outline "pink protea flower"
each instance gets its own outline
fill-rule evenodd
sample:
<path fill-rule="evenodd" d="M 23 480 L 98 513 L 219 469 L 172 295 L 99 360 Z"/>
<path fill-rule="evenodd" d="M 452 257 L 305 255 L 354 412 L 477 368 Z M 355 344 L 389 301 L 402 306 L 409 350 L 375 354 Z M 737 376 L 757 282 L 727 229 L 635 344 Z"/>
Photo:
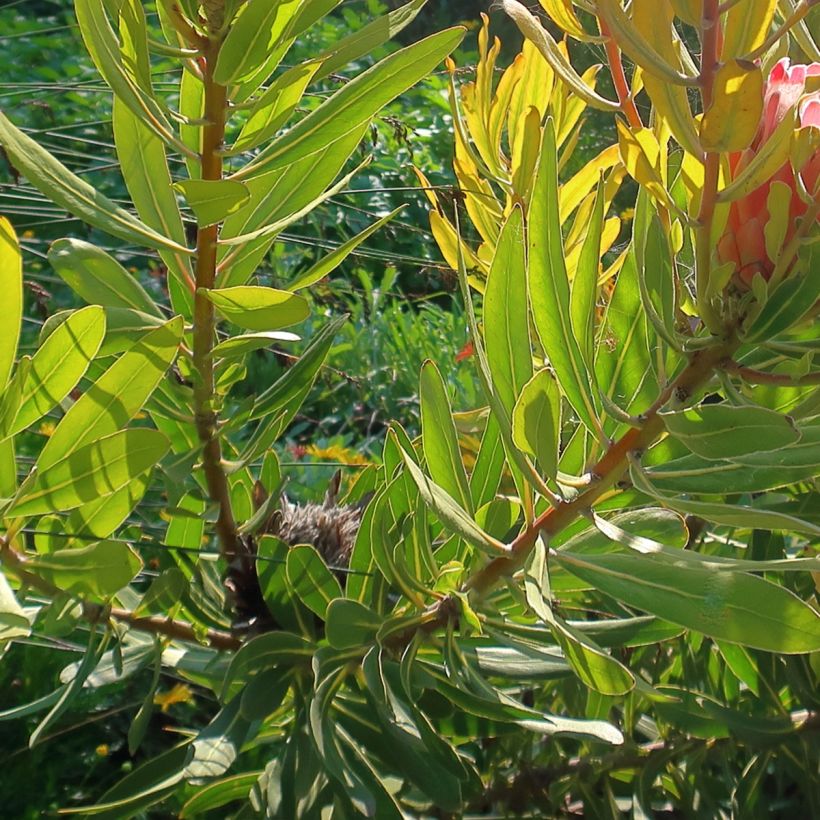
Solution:
<path fill-rule="evenodd" d="M 749 285 L 757 272 L 767 280 L 771 277 L 777 260 L 770 257 L 766 249 L 764 229 L 770 218 L 767 202 L 773 182 L 784 182 L 791 192 L 785 242 L 793 237 L 799 217 L 805 213 L 808 207 L 798 194 L 794 167 L 788 162 L 768 180 L 749 194 L 731 204 L 727 227 L 718 244 L 718 258 L 721 263 L 732 262 L 741 281 Z M 765 88 L 763 114 L 759 129 L 750 147 L 729 156 L 729 163 L 733 179 L 746 166 L 771 136 L 779 124 L 796 109 L 800 128 L 820 128 L 820 91 L 814 91 L 820 81 L 820 63 L 791 66 L 788 58 L 783 58 L 772 68 Z M 816 150 L 797 170 L 805 187 L 810 193 L 815 192 L 820 172 L 820 150 Z M 813 76 L 819 79 L 809 81 Z"/>

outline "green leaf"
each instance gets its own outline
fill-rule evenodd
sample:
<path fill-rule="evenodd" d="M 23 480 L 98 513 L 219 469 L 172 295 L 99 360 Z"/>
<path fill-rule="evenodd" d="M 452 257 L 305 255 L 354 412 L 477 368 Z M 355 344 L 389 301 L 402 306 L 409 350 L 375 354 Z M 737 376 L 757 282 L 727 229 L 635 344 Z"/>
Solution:
<path fill-rule="evenodd" d="M 433 480 L 446 492 L 456 500 L 466 512 L 473 514 L 472 500 L 466 473 L 462 460 L 456 428 L 453 420 L 451 407 L 445 384 L 439 371 L 434 362 L 428 360 L 422 363 L 419 392 L 422 428 L 422 442 L 427 466 Z"/>
<path fill-rule="evenodd" d="M 155 660 L 153 677 L 142 702 L 128 729 L 127 736 L 129 754 L 134 756 L 139 748 L 149 727 L 154 708 L 154 699 L 157 689 L 162 668 L 162 645 L 157 636 L 155 640 L 154 653 Z"/>
<path fill-rule="evenodd" d="M 396 764 L 402 773 L 442 809 L 449 812 L 457 811 L 461 803 L 461 791 L 459 781 L 451 772 L 443 768 L 436 770 L 430 766 L 430 754 L 415 720 L 415 715 L 409 704 L 400 698 L 388 680 L 382 651 L 374 646 L 368 653 L 362 664 L 362 670 L 371 698 L 371 703 L 381 725 L 382 730 L 401 752 L 396 758 Z M 395 670 L 395 663 L 387 667 Z"/>
<path fill-rule="evenodd" d="M 699 501 L 666 493 L 663 482 L 660 486 L 653 480 L 656 476 L 637 469 L 634 465 L 629 472 L 635 487 L 657 499 L 666 506 L 684 513 L 696 515 L 714 523 L 747 529 L 759 528 L 778 531 L 782 530 L 802 533 L 820 537 L 820 526 L 816 523 L 781 510 L 776 507 L 772 509 L 762 505 L 735 504 Z M 739 474 L 750 469 L 741 465 L 731 465 L 733 470 Z M 723 490 L 734 489 L 730 481 Z M 723 475 L 719 474 L 715 477 L 719 483 Z M 808 471 L 815 472 L 817 468 L 813 467 Z M 701 483 L 700 488 L 708 492 Z M 763 504 L 767 501 L 764 496 Z"/>
<path fill-rule="evenodd" d="M 142 473 L 156 465 L 169 449 L 168 439 L 160 432 L 148 429 L 133 429 L 119 432 L 85 445 L 55 463 L 47 470 L 40 472 L 36 468 L 22 484 L 5 515 L 28 516 L 72 509 L 99 497 L 112 494 Z"/>
<path fill-rule="evenodd" d="M 82 660 L 73 679 L 61 689 L 58 699 L 48 713 L 33 731 L 29 738 L 29 749 L 33 747 L 44 738 L 46 732 L 66 710 L 77 697 L 87 677 L 92 672 L 99 656 L 93 630 Z M 104 638 L 103 643 L 108 639 Z"/>
<path fill-rule="evenodd" d="M 116 151 L 125 183 L 138 214 L 145 224 L 182 246 L 186 244 L 183 222 L 173 189 L 165 148 L 161 139 L 119 98 L 114 96 L 112 121 Z M 169 279 L 168 286 L 173 310 L 192 317 L 194 283 L 190 259 L 186 253 L 160 248 L 159 253 L 168 270 Z"/>
<path fill-rule="evenodd" d="M 125 816 L 133 816 L 142 810 L 162 800 L 175 790 L 183 778 L 184 768 L 193 756 L 193 749 L 189 741 L 146 761 L 128 774 L 113 787 L 104 793 L 98 802 L 92 806 L 85 806 L 62 810 L 67 814 L 85 814 L 106 820 L 121 820 Z"/>
<path fill-rule="evenodd" d="M 554 480 L 557 474 L 558 454 L 561 417 L 561 399 L 559 387 L 549 370 L 544 369 L 537 372 L 523 387 L 514 408 L 512 420 L 513 440 L 518 447 L 535 458 L 543 474 Z"/>
<path fill-rule="evenodd" d="M 252 723 L 240 713 L 241 699 L 235 698 L 222 708 L 208 725 L 198 733 L 193 742 L 194 755 L 185 768 L 183 775 L 187 779 L 195 779 L 207 777 L 218 777 L 225 773 L 235 761 L 241 748 L 248 739 Z"/>
<path fill-rule="evenodd" d="M 288 292 L 260 286 L 238 286 L 236 287 L 209 290 L 203 289 L 199 291 L 214 304 L 217 310 L 224 318 L 245 329 L 253 331 L 264 331 L 277 330 L 303 321 L 310 313 L 308 302 L 300 296 Z"/>
<path fill-rule="evenodd" d="M 584 684 L 594 690 L 606 695 L 624 695 L 635 687 L 635 677 L 624 665 L 605 651 L 588 635 L 553 614 L 550 622 L 555 636 L 563 651 L 564 656 L 576 674 Z"/>
<path fill-rule="evenodd" d="M 222 85 L 235 84 L 252 76 L 263 64 L 268 54 L 276 49 L 305 0 L 249 0 L 234 20 L 220 49 L 214 73 L 214 81 Z"/>
<path fill-rule="evenodd" d="M 393 218 L 404 209 L 405 205 L 401 205 L 393 211 L 381 218 L 322 258 L 307 271 L 299 276 L 287 286 L 287 290 L 292 291 L 307 287 L 325 277 L 334 270 L 365 240 Z"/>
<path fill-rule="evenodd" d="M 17 600 L 4 574 L 0 573 L 0 647 L 6 642 L 15 638 L 27 637 L 31 631 L 31 624 L 22 607 Z"/>
<path fill-rule="evenodd" d="M 162 572 L 151 584 L 142 597 L 139 604 L 133 612 L 135 616 L 151 615 L 158 613 L 166 613 L 179 603 L 188 590 L 188 581 L 183 572 L 176 567 L 169 567 Z"/>
<path fill-rule="evenodd" d="M 415 19 L 428 0 L 412 0 L 405 4 L 376 19 L 338 41 L 320 56 L 321 67 L 316 80 L 332 75 L 348 64 L 369 53 L 398 34 Z"/>
<path fill-rule="evenodd" d="M 578 342 L 580 351 L 588 368 L 592 368 L 594 356 L 594 339 L 596 304 L 601 251 L 601 241 L 604 219 L 604 199 L 603 180 L 599 180 L 592 213 L 583 243 L 571 288 L 570 303 L 570 313 L 573 332 Z"/>
<path fill-rule="evenodd" d="M 598 430 L 597 413 L 593 397 L 591 379 L 571 323 L 570 292 L 564 257 L 558 199 L 557 155 L 554 124 L 550 118 L 545 128 L 528 220 L 529 273 L 528 286 L 534 324 L 540 341 L 555 372 L 562 391 L 582 422 L 593 432 Z"/>
<path fill-rule="evenodd" d="M 471 493 L 474 505 L 478 509 L 493 499 L 499 485 L 505 462 L 505 457 L 503 443 L 498 421 L 495 415 L 488 415 L 486 425 L 473 469 L 470 478 Z"/>
<path fill-rule="evenodd" d="M 820 245 L 815 241 L 801 250 L 801 261 L 805 260 L 805 272 L 801 275 L 789 276 L 774 288 L 760 311 L 742 332 L 745 343 L 752 343 L 764 341 L 784 332 L 802 320 L 810 313 L 820 296 L 820 277 L 816 274 L 820 263 Z"/>
<path fill-rule="evenodd" d="M 666 560 L 643 555 L 614 554 L 582 557 L 568 552 L 554 552 L 553 557 L 562 566 L 600 590 L 628 604 L 717 639 L 768 651 L 788 654 L 814 651 L 820 648 L 820 615 L 789 590 L 756 576 L 743 573 L 724 573 L 692 566 L 671 565 Z"/>
<path fill-rule="evenodd" d="M 7 385 L 14 365 L 21 326 L 23 305 L 23 286 L 22 257 L 16 234 L 10 222 L 4 217 L 0 217 L 0 292 L 4 294 L 4 329 L 0 337 L 0 391 Z"/>
<path fill-rule="evenodd" d="M 322 64 L 321 58 L 292 67 L 275 79 L 253 105 L 239 135 L 230 150 L 225 152 L 226 156 L 231 156 L 252 150 L 273 137 L 291 115 L 302 98 L 306 88 Z"/>
<path fill-rule="evenodd" d="M 45 470 L 58 461 L 84 445 L 123 428 L 139 411 L 150 397 L 176 356 L 183 330 L 182 317 L 176 317 L 145 336 L 101 375 L 72 406 L 58 425 L 41 452 L 37 462 L 39 471 Z"/>
<path fill-rule="evenodd" d="M 27 567 L 33 572 L 64 591 L 83 597 L 90 596 L 102 599 L 110 597 L 128 585 L 142 568 L 142 562 L 136 552 L 122 541 L 103 541 L 83 548 L 62 550 L 34 557 L 27 561 Z"/>
<path fill-rule="evenodd" d="M 484 552 L 496 555 L 507 553 L 507 547 L 483 531 L 470 516 L 449 494 L 428 477 L 402 448 L 401 453 L 406 467 L 417 486 L 420 494 L 425 502 L 447 528 Z"/>
<path fill-rule="evenodd" d="M 328 606 L 333 600 L 343 597 L 340 584 L 316 549 L 310 545 L 297 545 L 290 549 L 287 556 L 286 568 L 288 580 L 295 593 L 308 608 L 325 621 Z"/>
<path fill-rule="evenodd" d="M 332 346 L 335 336 L 347 317 L 343 316 L 327 322 L 311 341 L 298 360 L 272 385 L 257 397 L 251 416 L 252 419 L 280 413 L 283 408 L 287 408 L 289 417 L 293 415 L 301 404 L 311 387 Z"/>
<path fill-rule="evenodd" d="M 428 74 L 460 43 L 464 33 L 463 28 L 452 28 L 426 38 L 387 57 L 343 86 L 324 103 L 309 114 L 234 176 L 237 180 L 267 170 L 285 166 L 320 150 L 367 122 L 384 106 Z M 263 3 L 267 0 L 256 0 Z"/>
<path fill-rule="evenodd" d="M 23 355 L 19 360 L 11 378 L 0 395 L 0 440 L 6 439 L 9 435 L 20 408 L 23 399 L 25 386 L 31 371 L 31 358 Z M 8 440 L 13 446 L 13 439 Z"/>
<path fill-rule="evenodd" d="M 150 483 L 150 474 L 145 473 L 114 493 L 92 501 L 72 511 L 68 518 L 61 517 L 61 531 L 67 539 L 63 546 L 76 546 L 76 541 L 72 541 L 72 536 L 94 536 L 98 538 L 105 538 L 111 535 L 127 518 L 144 496 Z"/>
<path fill-rule="evenodd" d="M 201 817 L 207 812 L 219 809 L 234 801 L 247 800 L 252 789 L 256 784 L 262 772 L 258 771 L 238 774 L 210 783 L 197 791 L 183 806 L 180 812 L 179 818 L 188 818 Z"/>
<path fill-rule="evenodd" d="M 800 438 L 795 444 L 768 452 L 753 452 L 723 460 L 705 459 L 694 454 L 679 457 L 653 467 L 647 471 L 647 476 L 661 491 L 674 493 L 735 494 L 746 492 L 759 492 L 816 477 L 820 460 L 820 425 L 799 424 Z"/>
<path fill-rule="evenodd" d="M 50 411 L 63 400 L 82 378 L 100 348 L 106 329 L 105 315 L 99 306 L 90 306 L 74 312 L 49 336 L 32 358 L 30 370 L 24 386 L 20 406 L 9 434 L 15 433 L 27 427 Z"/>
<path fill-rule="evenodd" d="M 250 200 L 250 193 L 244 184 L 229 180 L 206 180 L 190 179 L 175 183 L 173 187 L 184 195 L 195 215 L 200 228 L 216 224 L 223 221 L 228 215 L 236 213 Z"/>
<path fill-rule="evenodd" d="M 330 602 L 325 613 L 326 627 L 326 637 L 331 646 L 337 649 L 346 649 L 368 644 L 375 638 L 376 634 L 383 623 L 384 618 L 357 601 L 344 598 L 336 598 Z"/>
<path fill-rule="evenodd" d="M 102 0 L 75 0 L 75 12 L 81 35 L 91 57 L 99 72 L 120 100 L 131 109 L 138 118 L 168 144 L 184 152 L 186 147 L 178 140 L 153 92 L 150 79 L 144 14 L 139 0 L 129 0 L 120 6 L 123 12 L 121 32 L 125 48 L 121 49 L 117 35 L 111 26 Z"/>
<path fill-rule="evenodd" d="M 5 115 L 0 113 L 0 140 L 15 168 L 21 172 L 31 184 L 47 197 L 83 221 L 125 241 L 157 249 L 165 248 L 188 255 L 194 252 L 158 233 L 102 195 L 82 179 L 71 172 L 48 152 L 12 124 Z"/>
<path fill-rule="evenodd" d="M 689 450 L 706 459 L 732 458 L 755 452 L 776 450 L 798 442 L 801 433 L 789 417 L 763 407 L 720 404 L 711 404 L 685 410 L 666 412 L 660 414 L 667 430 L 686 445 Z"/>
<path fill-rule="evenodd" d="M 342 170 L 364 136 L 367 126 L 361 126 L 320 151 L 293 164 L 251 177 L 245 182 L 252 196 L 248 205 L 235 215 L 229 216 L 221 227 L 220 240 L 224 240 L 255 232 L 272 224 L 283 224 L 289 219 L 295 219 L 320 199 Z M 275 234 L 266 234 L 257 239 L 232 246 L 221 244 L 218 248 L 218 261 L 221 268 L 216 281 L 217 286 L 224 287 L 245 284 L 266 255 L 275 238 Z"/>
<path fill-rule="evenodd" d="M 154 301 L 132 275 L 115 259 L 103 250 L 82 240 L 70 239 L 59 239 L 52 244 L 48 253 L 48 260 L 54 270 L 79 297 L 91 305 L 135 310 L 161 317 L 162 313 Z"/>
<path fill-rule="evenodd" d="M 513 408 L 523 386 L 532 377 L 532 356 L 529 333 L 524 232 L 522 209 L 516 205 L 502 227 L 487 280 L 484 301 L 485 347 L 494 390 L 503 404 L 508 416 L 512 416 Z"/>
<path fill-rule="evenodd" d="M 223 701 L 233 696 L 239 689 L 239 685 L 248 680 L 250 676 L 262 670 L 280 666 L 309 663 L 315 651 L 314 645 L 300 636 L 287 632 L 269 632 L 252 638 L 240 648 L 232 658 L 225 676 L 220 697 Z"/>
<path fill-rule="evenodd" d="M 644 412 L 656 398 L 658 389 L 654 366 L 654 354 L 657 344 L 653 329 L 647 326 L 647 321 L 641 298 L 635 252 L 629 252 L 617 278 L 614 292 L 608 302 L 600 335 L 602 342 L 598 347 L 595 365 L 597 379 L 602 390 L 616 406 L 634 415 Z M 610 436 L 623 429 L 618 419 L 609 418 L 605 428 Z"/>
<path fill-rule="evenodd" d="M 270 348 L 273 342 L 292 342 L 299 341 L 301 337 L 291 332 L 285 331 L 267 331 L 258 333 L 242 335 L 229 338 L 215 346 L 213 350 L 214 357 L 227 359 L 241 357 L 256 350 Z"/>

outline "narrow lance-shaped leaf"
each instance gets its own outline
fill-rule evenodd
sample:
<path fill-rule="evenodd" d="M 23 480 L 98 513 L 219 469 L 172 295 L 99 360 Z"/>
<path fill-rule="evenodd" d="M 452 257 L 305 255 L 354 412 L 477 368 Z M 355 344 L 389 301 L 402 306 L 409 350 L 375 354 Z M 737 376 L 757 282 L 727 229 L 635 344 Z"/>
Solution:
<path fill-rule="evenodd" d="M 736 457 L 755 452 L 777 450 L 797 442 L 801 436 L 800 431 L 789 417 L 762 407 L 712 404 L 686 410 L 661 413 L 663 421 L 668 432 L 685 444 L 688 449 L 706 459 L 715 460 Z"/>
<path fill-rule="evenodd" d="M 345 242 L 315 263 L 309 270 L 299 276 L 287 286 L 287 290 L 295 291 L 313 284 L 329 274 L 339 266 L 359 245 L 403 210 L 405 206 L 401 205 L 390 213 L 376 221 L 361 232 Z"/>
<path fill-rule="evenodd" d="M 39 472 L 35 469 L 21 486 L 15 498 L 4 514 L 10 516 L 27 516 L 69 510 L 102 496 L 111 494 L 127 484 L 134 478 L 157 464 L 169 449 L 168 439 L 160 432 L 148 429 L 134 429 L 119 432 L 86 445 L 57 462 L 47 470 Z"/>
<path fill-rule="evenodd" d="M 590 376 L 571 325 L 570 294 L 564 256 L 558 199 L 557 158 L 554 126 L 550 118 L 545 126 L 540 158 L 529 215 L 528 236 L 529 255 L 528 266 L 528 286 L 534 322 L 541 343 L 557 376 L 562 391 L 583 423 L 594 432 L 598 430 L 597 415 L 593 400 Z"/>
<path fill-rule="evenodd" d="M 214 72 L 214 81 L 222 85 L 231 85 L 248 78 L 258 70 L 269 53 L 275 49 L 283 35 L 303 4 L 305 0 L 248 0 L 233 22 L 221 47 Z"/>
<path fill-rule="evenodd" d="M 114 97 L 112 121 L 116 151 L 125 183 L 138 214 L 145 224 L 183 247 L 186 241 L 182 219 L 174 193 L 164 143 L 119 98 Z M 161 247 L 158 251 L 169 272 L 169 291 L 173 309 L 191 316 L 193 301 L 193 274 L 189 256 L 185 253 Z"/>
<path fill-rule="evenodd" d="M 99 306 L 90 306 L 72 313 L 46 340 L 32 358 L 30 370 L 24 386 L 21 404 L 9 433 L 13 434 L 25 428 L 51 410 L 64 399 L 80 380 L 100 348 L 106 329 L 105 313 Z"/>
<path fill-rule="evenodd" d="M 202 180 L 190 179 L 176 183 L 173 187 L 183 193 L 189 205 L 196 217 L 199 227 L 206 227 L 222 221 L 229 215 L 238 212 L 249 199 L 250 194 L 246 186 L 240 183 L 229 180 Z"/>
<path fill-rule="evenodd" d="M 114 257 L 95 245 L 77 239 L 65 238 L 54 242 L 49 249 L 48 259 L 52 267 L 71 289 L 89 304 L 136 310 L 156 316 L 162 315 L 158 306 L 139 283 Z"/>
<path fill-rule="evenodd" d="M 253 331 L 266 331 L 277 330 L 302 321 L 309 315 L 309 306 L 304 298 L 289 292 L 266 287 L 254 286 L 237 286 L 230 288 L 203 290 L 203 295 L 214 304 L 217 310 L 223 317 L 245 329 Z"/>
<path fill-rule="evenodd" d="M 142 561 L 133 549 L 122 541 L 103 541 L 86 547 L 60 550 L 32 558 L 27 562 L 27 567 L 50 583 L 71 594 L 104 598 L 111 596 L 130 583 L 142 567 Z"/>
<path fill-rule="evenodd" d="M 485 533 L 449 494 L 424 474 L 412 458 L 402 448 L 401 453 L 406 467 L 417 486 L 421 495 L 425 502 L 441 521 L 449 529 L 483 551 L 493 554 L 503 554 L 507 552 L 505 545 Z"/>
<path fill-rule="evenodd" d="M 431 36 L 384 59 L 346 84 L 323 104 L 308 115 L 233 177 L 238 180 L 266 169 L 282 167 L 317 151 L 368 121 L 385 105 L 423 78 L 457 46 L 463 37 L 463 28 L 452 28 Z"/>
<path fill-rule="evenodd" d="M 251 417 L 255 419 L 278 413 L 286 406 L 291 407 L 294 402 L 305 396 L 313 383 L 332 346 L 335 336 L 348 317 L 344 316 L 325 324 L 321 331 L 313 338 L 297 362 L 293 365 L 270 387 L 257 397 Z"/>
<path fill-rule="evenodd" d="M 603 180 L 599 180 L 595 197 L 593 210 L 571 287 L 570 306 L 572 329 L 578 341 L 581 353 L 588 368 L 592 369 L 594 353 L 594 335 L 598 274 L 601 252 L 601 240 L 604 217 L 604 197 Z"/>
<path fill-rule="evenodd" d="M 723 573 L 705 569 L 675 565 L 645 555 L 577 555 L 567 552 L 556 552 L 551 556 L 569 571 L 602 591 L 628 604 L 712 637 L 766 651 L 790 654 L 820 650 L 820 616 L 808 605 L 787 589 L 756 576 L 743 573 Z"/>
<path fill-rule="evenodd" d="M 537 372 L 522 389 L 514 409 L 512 421 L 513 440 L 523 451 L 535 457 L 543 474 L 555 480 L 557 474 L 561 410 L 561 400 L 560 391 L 554 378 L 548 370 L 544 369 Z"/>
<path fill-rule="evenodd" d="M 140 68 L 140 57 L 147 61 L 147 48 L 144 13 L 138 0 L 127 0 L 124 17 L 128 36 L 124 38 L 131 53 L 124 56 L 120 49 L 120 42 L 110 23 L 103 0 L 75 0 L 75 10 L 79 28 L 87 49 L 99 72 L 118 97 L 148 126 L 168 144 L 185 154 L 188 149 L 175 135 L 159 103 L 155 98 L 150 83 L 150 68 L 143 64 Z"/>
<path fill-rule="evenodd" d="M 91 225 L 127 241 L 157 249 L 165 248 L 184 254 L 192 254 L 190 250 L 171 239 L 158 233 L 118 206 L 68 169 L 48 152 L 12 124 L 4 114 L 0 114 L 0 141 L 13 164 L 35 188 L 69 212 Z"/>
<path fill-rule="evenodd" d="M 231 148 L 225 152 L 225 156 L 233 156 L 253 149 L 275 136 L 277 131 L 285 124 L 303 97 L 306 88 L 322 65 L 321 58 L 292 67 L 276 78 L 258 99 L 249 113 L 248 118 Z"/>
<path fill-rule="evenodd" d="M 428 0 L 412 0 L 407 3 L 372 21 L 363 27 L 336 42 L 320 56 L 321 67 L 315 79 L 319 80 L 331 75 L 348 64 L 371 52 L 375 49 L 394 37 L 415 19 Z"/>
<path fill-rule="evenodd" d="M 473 512 L 469 486 L 461 455 L 456 428 L 452 416 L 452 411 L 444 382 L 438 369 L 433 362 L 428 360 L 422 365 L 419 392 L 421 409 L 422 439 L 427 466 L 434 481 L 459 502 L 462 508 L 469 513 Z"/>
<path fill-rule="evenodd" d="M 330 602 L 343 596 L 338 581 L 314 547 L 309 545 L 298 545 L 288 551 L 286 567 L 288 579 L 295 593 L 307 607 L 324 620 Z"/>
<path fill-rule="evenodd" d="M 630 470 L 631 479 L 637 489 L 655 498 L 666 507 L 683 513 L 695 515 L 715 523 L 745 529 L 755 528 L 800 533 L 820 538 L 820 526 L 811 521 L 786 512 L 760 505 L 738 504 L 696 500 L 677 494 L 671 496 L 649 480 L 645 472 L 634 466 Z M 747 466 L 739 469 L 748 471 Z M 721 483 L 727 483 L 724 478 Z"/>
<path fill-rule="evenodd" d="M 22 319 L 23 297 L 22 257 L 16 234 L 10 222 L 4 217 L 0 217 L 0 290 L 3 294 L 4 302 L 4 329 L 0 337 L 0 390 L 5 387 L 10 377 L 15 360 Z"/>
<path fill-rule="evenodd" d="M 38 469 L 45 470 L 57 461 L 86 444 L 116 431 L 125 426 L 147 401 L 175 358 L 182 335 L 183 325 L 181 317 L 177 317 L 164 325 L 149 333 L 113 364 L 77 400 L 63 418 L 41 452 L 38 461 Z"/>
<path fill-rule="evenodd" d="M 522 209 L 516 205 L 503 225 L 487 280 L 484 301 L 485 347 L 494 389 L 510 417 L 517 397 L 522 387 L 532 377 L 532 355 L 530 343 L 526 281 L 526 255 Z"/>
<path fill-rule="evenodd" d="M 515 0 L 502 0 L 502 8 L 514 21 L 524 36 L 532 42 L 560 79 L 582 100 L 593 108 L 605 111 L 615 112 L 620 110 L 619 104 L 603 97 L 587 86 L 561 51 L 554 39 L 525 5 Z"/>

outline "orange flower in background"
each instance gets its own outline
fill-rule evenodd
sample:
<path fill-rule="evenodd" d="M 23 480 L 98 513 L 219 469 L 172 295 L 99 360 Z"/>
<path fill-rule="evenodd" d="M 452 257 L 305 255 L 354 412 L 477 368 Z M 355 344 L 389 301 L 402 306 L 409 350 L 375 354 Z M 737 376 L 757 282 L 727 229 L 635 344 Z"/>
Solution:
<path fill-rule="evenodd" d="M 774 271 L 779 249 L 793 237 L 800 218 L 809 207 L 799 194 L 797 174 L 808 193 L 816 193 L 820 171 L 820 149 L 816 149 L 807 157 L 802 158 L 801 166 L 796 169 L 788 161 L 769 179 L 757 188 L 731 204 L 727 227 L 717 247 L 719 262 L 732 262 L 742 281 L 749 285 L 758 272 L 768 281 Z M 782 58 L 772 69 L 765 88 L 763 114 L 759 129 L 750 147 L 729 157 L 731 177 L 735 178 L 750 162 L 772 136 L 779 124 L 796 112 L 800 128 L 820 128 L 820 89 L 820 63 L 791 66 L 788 58 Z M 767 227 L 774 216 L 780 230 L 769 229 L 769 237 L 767 242 Z"/>

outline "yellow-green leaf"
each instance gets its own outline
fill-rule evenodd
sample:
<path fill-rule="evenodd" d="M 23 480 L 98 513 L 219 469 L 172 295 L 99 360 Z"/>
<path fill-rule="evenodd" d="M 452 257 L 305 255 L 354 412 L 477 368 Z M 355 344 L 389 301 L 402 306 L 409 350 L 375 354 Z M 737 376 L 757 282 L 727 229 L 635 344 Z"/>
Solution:
<path fill-rule="evenodd" d="M 8 382 L 15 360 L 22 319 L 23 295 L 22 258 L 16 234 L 10 222 L 4 217 L 0 217 L 0 291 L 3 295 L 3 330 L 0 334 L 0 389 L 4 388 Z"/>
<path fill-rule="evenodd" d="M 525 452 L 535 457 L 539 467 L 545 476 L 555 479 L 557 468 L 561 412 L 561 400 L 560 391 L 553 375 L 545 368 L 535 374 L 523 388 L 514 408 L 512 422 L 512 433 L 515 444 Z"/>
<path fill-rule="evenodd" d="M 229 85 L 251 77 L 262 65 L 270 53 L 274 51 L 293 20 L 304 4 L 304 0 L 249 0 L 235 18 L 221 47 L 214 72 L 214 80 L 221 85 Z"/>
<path fill-rule="evenodd" d="M 734 58 L 741 58 L 763 44 L 767 38 L 779 0 L 747 0 L 747 2 L 735 2 L 728 11 L 723 29 L 723 40 L 722 61 L 730 61 Z"/>
<path fill-rule="evenodd" d="M 183 193 L 189 205 L 196 216 L 199 227 L 206 227 L 222 221 L 229 215 L 238 211 L 248 200 L 250 196 L 248 189 L 244 184 L 230 180 L 192 180 L 188 179 L 177 183 L 173 187 Z"/>
<path fill-rule="evenodd" d="M 302 321 L 309 315 L 309 306 L 304 298 L 293 293 L 260 286 L 238 286 L 236 287 L 208 290 L 204 289 L 200 292 L 214 304 L 217 310 L 224 318 L 245 329 L 253 331 L 266 331 L 277 330 Z"/>
<path fill-rule="evenodd" d="M 166 248 L 185 254 L 194 253 L 171 239 L 158 233 L 118 206 L 68 169 L 48 152 L 12 124 L 5 115 L 0 113 L 0 141 L 15 168 L 19 170 L 32 185 L 56 203 L 85 222 L 126 241 L 158 249 Z"/>
<path fill-rule="evenodd" d="M 557 43 L 541 24 L 539 20 L 518 0 L 502 0 L 502 8 L 514 21 L 524 36 L 533 43 L 555 72 L 568 87 L 591 107 L 606 111 L 620 111 L 619 104 L 603 97 L 586 85 L 559 48 Z"/>
<path fill-rule="evenodd" d="M 733 60 L 719 67 L 715 77 L 712 103 L 703 116 L 700 127 L 700 141 L 704 150 L 712 152 L 734 152 L 743 150 L 751 144 L 759 128 L 763 111 L 763 75 L 760 67 L 751 63 Z"/>
<path fill-rule="evenodd" d="M 38 469 L 44 470 L 85 444 L 121 429 L 132 419 L 150 397 L 176 356 L 183 330 L 182 317 L 176 317 L 167 323 L 147 334 L 105 371 L 72 406 L 63 418 L 41 452 L 38 461 Z"/>
<path fill-rule="evenodd" d="M 46 340 L 32 358 L 30 371 L 25 383 L 20 407 L 9 433 L 15 433 L 27 427 L 61 402 L 80 380 L 100 348 L 106 329 L 105 314 L 100 306 L 90 306 L 72 313 Z"/>
<path fill-rule="evenodd" d="M 170 444 L 166 436 L 156 430 L 140 428 L 122 431 L 88 444 L 52 465 L 48 470 L 32 472 L 23 484 L 5 514 L 9 516 L 28 516 L 69 510 L 106 495 L 111 495 L 139 475 L 156 465 L 169 450 Z"/>
<path fill-rule="evenodd" d="M 162 311 L 139 283 L 115 258 L 96 246 L 81 240 L 65 238 L 55 241 L 49 249 L 48 260 L 52 267 L 73 291 L 89 304 L 137 310 L 151 315 L 162 316 Z"/>

